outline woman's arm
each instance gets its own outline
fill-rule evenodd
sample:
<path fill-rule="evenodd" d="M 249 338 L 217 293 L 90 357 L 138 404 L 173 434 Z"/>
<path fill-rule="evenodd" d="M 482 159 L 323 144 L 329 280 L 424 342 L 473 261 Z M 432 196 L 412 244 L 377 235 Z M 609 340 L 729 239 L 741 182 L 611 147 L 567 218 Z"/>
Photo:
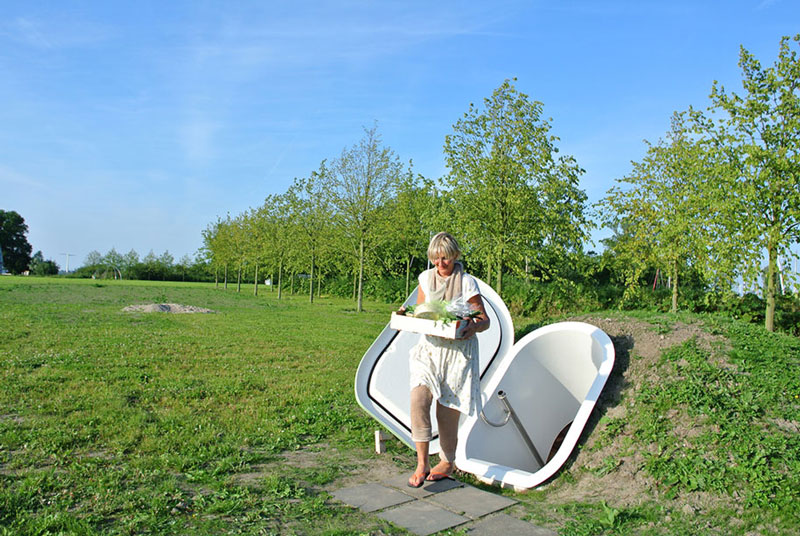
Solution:
<path fill-rule="evenodd" d="M 418 290 L 416 304 L 420 304 L 425 302 L 425 295 L 421 287 L 421 285 Z M 403 314 L 405 314 L 406 308 L 405 306 L 401 306 L 399 310 L 398 309 L 398 313 Z"/>
<path fill-rule="evenodd" d="M 484 331 L 489 328 L 490 321 L 485 310 L 484 304 L 480 295 L 475 295 L 467 301 L 473 311 L 479 311 L 479 313 L 472 318 L 470 323 L 464 331 L 462 337 L 463 338 L 468 338 L 476 333 Z"/>

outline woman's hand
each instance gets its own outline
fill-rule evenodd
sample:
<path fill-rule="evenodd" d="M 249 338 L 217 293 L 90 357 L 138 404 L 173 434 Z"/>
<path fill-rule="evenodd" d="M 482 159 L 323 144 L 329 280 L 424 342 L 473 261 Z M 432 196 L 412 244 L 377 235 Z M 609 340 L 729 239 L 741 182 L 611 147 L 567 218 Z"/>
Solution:
<path fill-rule="evenodd" d="M 477 295 L 469 299 L 468 302 L 470 304 L 472 311 L 478 313 L 469 318 L 469 323 L 462 333 L 461 338 L 466 339 L 489 328 L 490 322 L 483 303 L 481 296 Z"/>

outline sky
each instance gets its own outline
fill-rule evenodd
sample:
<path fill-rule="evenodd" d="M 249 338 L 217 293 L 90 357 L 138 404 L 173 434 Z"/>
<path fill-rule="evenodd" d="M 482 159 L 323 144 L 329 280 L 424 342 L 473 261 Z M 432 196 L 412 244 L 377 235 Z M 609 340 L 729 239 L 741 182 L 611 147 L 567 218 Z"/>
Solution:
<path fill-rule="evenodd" d="M 645 140 L 656 141 L 667 133 L 672 112 L 706 107 L 713 81 L 741 94 L 740 45 L 770 67 L 777 58 L 780 37 L 800 33 L 800 3 L 794 0 L 550 1 L 240 1 L 3 1 L 0 5 L 0 209 L 20 212 L 29 227 L 28 241 L 47 258 L 74 270 L 92 250 L 147 253 L 193 256 L 202 245 L 202 230 L 218 218 L 261 205 L 267 195 L 284 193 L 294 178 L 304 177 L 360 140 L 366 128 L 376 125 L 385 145 L 418 173 L 433 180 L 447 174 L 443 153 L 444 138 L 473 103 L 480 105 L 505 79 L 516 78 L 515 88 L 543 105 L 561 154 L 573 155 L 584 171 L 580 185 L 594 204 L 645 154 Z M 593 231 L 596 249 L 608 230 Z"/>

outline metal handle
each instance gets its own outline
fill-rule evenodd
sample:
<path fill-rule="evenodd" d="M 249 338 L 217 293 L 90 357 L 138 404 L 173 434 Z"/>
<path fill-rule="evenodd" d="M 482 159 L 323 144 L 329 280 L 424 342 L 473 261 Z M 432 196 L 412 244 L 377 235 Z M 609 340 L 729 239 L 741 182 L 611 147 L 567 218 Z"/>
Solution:
<path fill-rule="evenodd" d="M 515 425 L 527 447 L 533 455 L 540 467 L 544 467 L 545 463 L 539 453 L 513 409 L 504 391 L 501 390 L 496 394 L 505 407 L 506 414 L 503 422 L 499 424 L 489 421 L 482 410 L 480 414 L 483 421 L 493 427 L 501 427 L 508 423 L 509 419 L 512 419 Z"/>

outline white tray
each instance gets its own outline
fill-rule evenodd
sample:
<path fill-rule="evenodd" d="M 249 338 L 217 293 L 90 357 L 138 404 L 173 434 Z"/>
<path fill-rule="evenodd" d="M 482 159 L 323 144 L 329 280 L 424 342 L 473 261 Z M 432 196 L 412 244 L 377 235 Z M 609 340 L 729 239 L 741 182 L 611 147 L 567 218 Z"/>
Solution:
<path fill-rule="evenodd" d="M 445 322 L 440 320 L 434 320 L 401 315 L 393 312 L 391 316 L 390 327 L 396 330 L 405 331 L 451 339 L 457 339 L 461 337 L 470 320 L 457 320 Z"/>

